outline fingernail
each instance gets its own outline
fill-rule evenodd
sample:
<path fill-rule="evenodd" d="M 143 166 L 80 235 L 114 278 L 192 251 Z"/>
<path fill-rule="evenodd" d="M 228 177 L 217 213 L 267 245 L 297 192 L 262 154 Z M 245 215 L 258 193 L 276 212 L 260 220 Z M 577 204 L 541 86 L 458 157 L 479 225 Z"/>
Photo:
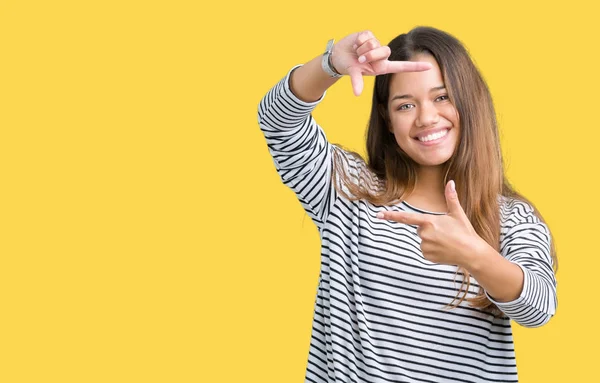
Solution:
<path fill-rule="evenodd" d="M 453 192 L 457 191 L 455 189 L 455 183 L 452 179 L 450 182 L 450 187 L 452 192 Z"/>
<path fill-rule="evenodd" d="M 358 59 L 358 60 L 360 63 L 364 63 L 366 60 L 365 56 L 360 56 Z"/>
<path fill-rule="evenodd" d="M 381 218 L 380 219 L 384 218 L 384 214 L 383 212 L 379 212 L 378 214 L 377 212 L 377 218 Z"/>

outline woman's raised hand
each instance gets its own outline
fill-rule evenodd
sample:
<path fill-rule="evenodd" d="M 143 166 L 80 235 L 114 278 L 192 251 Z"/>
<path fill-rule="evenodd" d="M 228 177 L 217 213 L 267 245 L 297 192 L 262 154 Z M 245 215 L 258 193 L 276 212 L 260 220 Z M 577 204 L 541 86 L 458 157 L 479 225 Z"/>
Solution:
<path fill-rule="evenodd" d="M 362 75 L 380 75 L 390 73 L 417 71 L 425 71 L 432 67 L 430 63 L 424 62 L 398 61 L 388 61 L 391 51 L 389 47 L 381 44 L 370 31 L 364 31 L 362 32 L 354 33 L 345 37 L 333 46 L 331 60 L 333 66 L 339 73 L 350 76 L 354 94 L 357 96 L 361 94 L 364 86 Z"/>

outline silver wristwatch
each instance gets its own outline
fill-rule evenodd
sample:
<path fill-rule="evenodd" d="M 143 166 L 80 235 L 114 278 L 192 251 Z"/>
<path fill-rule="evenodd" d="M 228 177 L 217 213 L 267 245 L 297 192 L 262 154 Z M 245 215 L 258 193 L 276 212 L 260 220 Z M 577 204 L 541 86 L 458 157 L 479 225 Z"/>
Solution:
<path fill-rule="evenodd" d="M 334 43 L 334 39 L 330 39 L 327 44 L 326 49 L 322 57 L 321 64 L 323 70 L 331 77 L 335 78 L 339 78 L 343 76 L 343 75 L 336 71 L 331 61 L 332 50 Z"/>

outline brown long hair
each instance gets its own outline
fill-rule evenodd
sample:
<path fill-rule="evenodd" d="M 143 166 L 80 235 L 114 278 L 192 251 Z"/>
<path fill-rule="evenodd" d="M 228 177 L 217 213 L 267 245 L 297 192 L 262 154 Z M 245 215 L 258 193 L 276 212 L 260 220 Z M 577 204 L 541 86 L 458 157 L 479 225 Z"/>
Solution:
<path fill-rule="evenodd" d="M 388 44 L 391 50 L 390 61 L 408 61 L 420 52 L 432 55 L 439 65 L 450 100 L 456 108 L 460 117 L 460 139 L 450 160 L 445 163 L 443 186 L 450 179 L 454 180 L 461 205 L 478 235 L 498 251 L 500 244 L 500 218 L 499 195 L 514 198 L 531 205 L 539 219 L 544 222 L 543 218 L 532 203 L 514 189 L 505 177 L 496 116 L 490 92 L 484 80 L 461 42 L 449 34 L 431 27 L 418 27 L 405 34 L 399 35 Z M 364 165 L 357 178 L 352 178 L 347 171 L 339 171 L 349 166 L 340 152 L 334 151 L 334 184 L 340 193 L 350 200 L 363 199 L 377 205 L 387 205 L 404 199 L 412 193 L 417 181 L 417 164 L 401 149 L 388 128 L 388 110 L 389 88 L 392 74 L 376 76 L 366 140 L 367 158 L 365 162 L 358 153 L 347 151 Z M 475 297 L 467 297 L 470 285 L 470 272 L 461 268 L 456 272 L 463 275 L 462 282 L 456 297 L 448 306 L 455 307 L 465 300 L 472 306 L 497 314 L 498 310 L 486 296 L 481 288 Z M 551 240 L 551 254 L 556 272 L 557 262 L 554 241 Z"/>

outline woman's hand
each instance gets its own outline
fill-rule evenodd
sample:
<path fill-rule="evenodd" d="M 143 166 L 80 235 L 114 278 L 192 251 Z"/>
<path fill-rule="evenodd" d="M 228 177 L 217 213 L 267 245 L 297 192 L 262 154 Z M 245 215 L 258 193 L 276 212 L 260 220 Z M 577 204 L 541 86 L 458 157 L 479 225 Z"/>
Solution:
<path fill-rule="evenodd" d="M 461 206 L 455 188 L 454 181 L 450 181 L 446 186 L 445 193 L 448 209 L 448 213 L 444 215 L 430 215 L 417 213 L 384 211 L 377 214 L 378 218 L 391 220 L 401 223 L 419 226 L 417 232 L 421 240 L 421 248 L 424 258 L 432 262 L 437 263 L 462 266 L 469 271 L 471 264 L 488 244 L 475 232 L 473 227 Z"/>
<path fill-rule="evenodd" d="M 362 75 L 380 75 L 391 73 L 414 71 L 425 71 L 432 67 L 430 63 L 424 62 L 388 61 L 391 51 L 388 46 L 382 46 L 371 31 L 364 31 L 347 36 L 335 44 L 332 49 L 331 62 L 335 69 L 342 74 L 346 74 L 350 76 L 353 90 L 356 96 L 361 95 L 364 85 Z"/>

